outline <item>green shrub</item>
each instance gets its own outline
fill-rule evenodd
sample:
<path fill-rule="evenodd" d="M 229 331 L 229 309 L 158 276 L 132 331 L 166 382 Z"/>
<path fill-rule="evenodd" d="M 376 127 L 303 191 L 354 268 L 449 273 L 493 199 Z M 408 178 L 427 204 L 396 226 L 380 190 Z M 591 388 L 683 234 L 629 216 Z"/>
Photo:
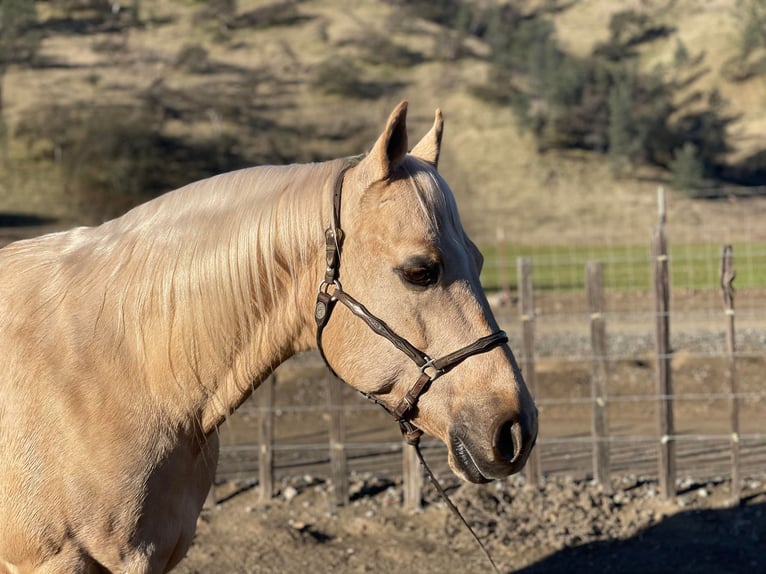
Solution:
<path fill-rule="evenodd" d="M 705 171 L 705 166 L 698 156 L 698 151 L 695 145 L 687 141 L 682 147 L 675 150 L 675 154 L 670 166 L 672 182 L 673 186 L 687 195 L 691 197 L 700 197 L 704 195 L 705 179 L 704 175 Z"/>
<path fill-rule="evenodd" d="M 313 87 L 326 94 L 346 96 L 354 96 L 358 89 L 362 72 L 359 66 L 352 59 L 341 57 L 331 57 L 320 64 L 316 70 L 312 82 Z"/>
<path fill-rule="evenodd" d="M 363 54 L 364 61 L 371 64 L 379 65 L 383 64 L 398 67 L 408 67 L 420 63 L 424 60 L 422 54 L 412 51 L 381 34 L 373 34 L 366 35 L 360 42 Z"/>
<path fill-rule="evenodd" d="M 330 57 L 320 64 L 315 72 L 311 83 L 312 87 L 325 94 L 360 99 L 376 99 L 392 88 L 396 88 L 396 84 L 387 84 L 383 82 L 369 81 L 365 79 L 361 66 L 353 59 L 345 57 Z"/>
<path fill-rule="evenodd" d="M 138 105 L 66 106 L 55 105 L 30 111 L 19 123 L 16 134 L 40 160 L 54 160 L 60 165 L 69 192 L 74 200 L 82 205 L 82 210 L 97 218 L 116 215 L 130 206 L 194 180 L 242 166 L 243 162 L 231 151 L 235 144 L 224 135 L 208 140 L 190 141 L 167 135 L 164 129 L 164 116 L 147 102 Z"/>
<path fill-rule="evenodd" d="M 209 73 L 212 68 L 207 49 L 199 44 L 187 44 L 181 49 L 176 58 L 175 65 L 176 68 L 190 73 L 201 74 Z"/>

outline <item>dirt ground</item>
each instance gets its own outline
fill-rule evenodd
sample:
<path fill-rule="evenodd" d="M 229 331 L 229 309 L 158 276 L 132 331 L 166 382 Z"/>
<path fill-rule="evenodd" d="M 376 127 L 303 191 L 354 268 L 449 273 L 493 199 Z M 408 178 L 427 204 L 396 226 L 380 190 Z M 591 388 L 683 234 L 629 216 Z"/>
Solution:
<path fill-rule="evenodd" d="M 682 482 L 677 501 L 670 504 L 659 499 L 655 483 L 629 477 L 614 481 L 612 494 L 589 482 L 554 477 L 539 488 L 526 487 L 522 479 L 511 479 L 482 487 L 465 485 L 451 491 L 451 496 L 491 552 L 501 572 L 548 573 L 636 572 L 729 573 L 766 572 L 766 487 L 761 480 L 746 480 L 743 505 L 728 508 L 729 484 Z M 401 488 L 393 482 L 367 475 L 353 478 L 351 505 L 344 507 L 333 507 L 329 486 L 326 481 L 308 476 L 283 483 L 281 494 L 268 505 L 260 505 L 257 488 L 250 488 L 222 501 L 216 508 L 202 513 L 194 546 L 177 570 L 182 573 L 254 572 L 269 573 L 346 572 L 350 573 L 408 571 L 427 573 L 462 572 L 492 572 L 490 564 L 461 525 L 433 493 L 429 493 L 423 512 L 406 512 L 400 507 Z M 232 483 L 219 486 L 221 491 L 235 487 Z"/>
<path fill-rule="evenodd" d="M 706 356 L 705 349 L 718 344 L 720 333 L 677 334 L 673 367 L 675 392 L 696 398 L 675 403 L 677 431 L 690 439 L 678 442 L 677 499 L 667 502 L 658 495 L 655 400 L 635 400 L 654 393 L 654 365 L 651 359 L 651 334 L 613 335 L 611 355 L 631 354 L 631 358 L 611 362 L 609 376 L 612 465 L 612 483 L 609 491 L 591 481 L 590 404 L 560 402 L 589 396 L 589 362 L 560 359 L 562 355 L 579 356 L 578 334 L 541 334 L 541 356 L 536 368 L 541 422 L 539 447 L 546 481 L 539 487 L 528 486 L 520 475 L 484 486 L 460 484 L 447 470 L 445 449 L 433 441 L 425 441 L 424 453 L 455 502 L 491 552 L 501 572 L 545 573 L 642 572 L 705 573 L 766 572 L 766 442 L 759 436 L 742 444 L 743 504 L 730 506 L 729 401 L 723 400 L 725 363 L 720 356 Z M 307 355 L 278 370 L 276 442 L 287 446 L 276 452 L 278 493 L 268 504 L 261 504 L 253 463 L 256 453 L 243 447 L 257 443 L 258 394 L 222 429 L 223 450 L 216 493 L 219 504 L 203 513 L 193 547 L 177 570 L 182 573 L 246 572 L 250 573 L 359 572 L 493 572 L 490 563 L 432 488 L 426 484 L 422 512 L 405 511 L 401 505 L 401 451 L 387 447 L 398 440 L 395 425 L 382 413 L 370 408 L 349 389 L 346 416 L 352 502 L 346 507 L 335 507 L 327 460 L 327 417 L 295 406 L 327 404 L 317 360 Z M 741 347 L 753 353 L 738 360 L 739 390 L 756 396 L 741 400 L 742 432 L 760 436 L 766 429 L 766 400 L 762 397 L 765 362 L 760 330 L 742 334 Z"/>

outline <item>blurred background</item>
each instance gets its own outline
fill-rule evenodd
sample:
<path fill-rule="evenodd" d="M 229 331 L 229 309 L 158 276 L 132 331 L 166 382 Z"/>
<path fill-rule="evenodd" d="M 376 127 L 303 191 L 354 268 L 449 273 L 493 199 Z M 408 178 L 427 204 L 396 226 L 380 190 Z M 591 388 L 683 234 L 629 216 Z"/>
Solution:
<path fill-rule="evenodd" d="M 499 226 L 513 244 L 642 243 L 655 218 L 656 185 L 669 187 L 668 211 L 674 234 L 689 243 L 715 237 L 732 241 L 764 241 L 766 169 L 766 4 L 761 0 L 441 0 L 437 1 L 109 0 L 2 0 L 0 7 L 0 207 L 6 225 L 33 222 L 98 223 L 156 195 L 208 175 L 255 164 L 317 161 L 359 153 L 370 146 L 390 110 L 401 98 L 411 101 L 410 130 L 413 141 L 430 126 L 436 106 L 445 110 L 446 132 L 442 169 L 458 197 L 468 231 L 485 243 L 494 241 Z"/>

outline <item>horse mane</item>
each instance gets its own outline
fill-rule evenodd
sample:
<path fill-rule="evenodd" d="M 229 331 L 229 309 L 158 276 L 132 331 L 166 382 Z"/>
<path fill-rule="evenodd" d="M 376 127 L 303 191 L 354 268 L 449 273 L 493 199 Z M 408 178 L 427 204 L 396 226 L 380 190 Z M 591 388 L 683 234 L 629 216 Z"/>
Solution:
<path fill-rule="evenodd" d="M 154 265 L 146 268 L 147 279 L 135 278 L 143 292 L 137 294 L 137 316 L 160 311 L 171 330 L 174 323 L 188 328 L 179 334 L 194 337 L 193 349 L 226 350 L 217 360 L 227 362 L 246 344 L 249 337 L 261 337 L 261 330 L 254 327 L 270 315 L 276 315 L 281 323 L 292 324 L 289 315 L 296 313 L 299 303 L 276 305 L 277 293 L 290 295 L 290 287 L 298 283 L 297 273 L 318 256 L 323 234 L 323 213 L 329 208 L 324 189 L 332 186 L 343 162 L 330 162 L 321 164 L 258 167 L 225 174 L 187 186 L 155 211 L 178 221 L 163 222 L 160 226 L 167 235 L 168 247 L 162 250 Z M 171 316 L 180 309 L 173 303 L 184 300 L 182 310 L 189 315 L 180 319 Z M 153 249 L 146 237 L 136 237 L 135 244 L 147 249 Z M 258 345 L 267 347 L 274 342 L 261 340 Z"/>
<path fill-rule="evenodd" d="M 299 312 L 299 303 L 276 305 L 276 294 L 297 295 L 297 275 L 320 256 L 330 205 L 329 192 L 345 161 L 336 160 L 325 163 L 248 168 L 195 182 L 137 207 L 124 215 L 96 227 L 71 230 L 9 246 L 18 256 L 19 267 L 36 268 L 42 286 L 31 303 L 41 324 L 52 320 L 77 341 L 72 346 L 98 345 L 105 358 L 118 356 L 122 368 L 135 369 L 132 378 L 146 381 L 171 375 L 180 386 L 182 380 L 195 379 L 203 387 L 221 376 L 222 368 L 237 370 L 237 385 L 251 385 L 258 373 L 251 372 L 252 366 L 232 364 L 246 345 L 264 350 L 268 363 L 279 364 L 285 351 L 256 327 L 268 318 L 291 324 Z"/>

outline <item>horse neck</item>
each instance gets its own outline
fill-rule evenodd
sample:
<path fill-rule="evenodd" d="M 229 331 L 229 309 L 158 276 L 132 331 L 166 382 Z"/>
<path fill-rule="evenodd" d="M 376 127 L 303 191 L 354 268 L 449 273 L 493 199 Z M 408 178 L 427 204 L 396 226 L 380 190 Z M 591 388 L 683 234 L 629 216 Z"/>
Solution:
<path fill-rule="evenodd" d="M 160 254 L 143 264 L 153 286 L 146 294 L 136 296 L 137 321 L 142 335 L 138 356 L 144 360 L 152 395 L 173 406 L 178 416 L 193 416 L 207 434 L 240 405 L 275 367 L 295 353 L 313 347 L 313 295 L 322 269 L 319 259 L 323 254 L 323 221 L 327 221 L 336 163 L 328 164 L 247 170 L 194 185 L 167 199 L 166 210 L 174 221 L 164 222 L 169 237 Z M 202 208 L 188 208 L 202 201 Z"/>

